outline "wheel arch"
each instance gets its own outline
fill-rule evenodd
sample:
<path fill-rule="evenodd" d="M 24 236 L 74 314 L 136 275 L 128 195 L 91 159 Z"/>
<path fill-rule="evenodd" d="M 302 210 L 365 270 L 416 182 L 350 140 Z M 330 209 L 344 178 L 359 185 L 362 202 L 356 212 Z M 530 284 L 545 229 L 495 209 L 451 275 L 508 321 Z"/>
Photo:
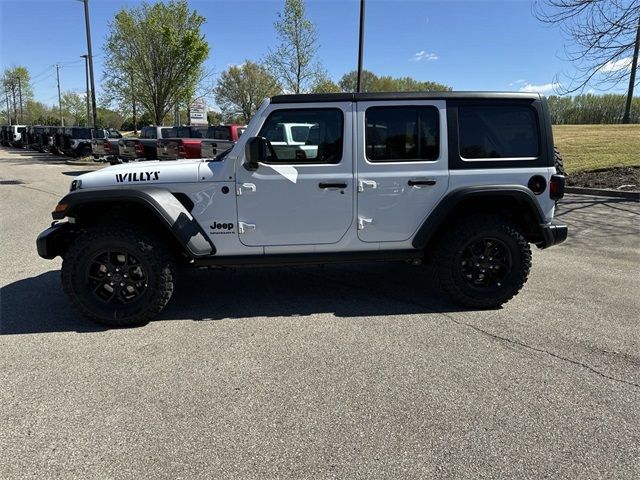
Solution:
<path fill-rule="evenodd" d="M 542 227 L 545 221 L 534 194 L 527 188 L 520 185 L 500 186 L 485 185 L 485 186 L 464 187 L 453 191 L 446 195 L 438 204 L 434 210 L 425 220 L 414 237 L 412 244 L 416 248 L 429 252 L 433 243 L 439 238 L 444 230 L 465 217 L 476 214 L 496 214 L 507 218 L 520 228 L 528 242 L 533 243 L 541 242 L 544 238 Z"/>
<path fill-rule="evenodd" d="M 154 187 L 133 189 L 109 188 L 102 189 L 77 190 L 68 194 L 61 200 L 52 215 L 54 219 L 73 218 L 73 232 L 77 233 L 107 218 L 113 221 L 127 222 L 153 229 L 157 234 L 166 235 L 170 247 L 177 253 L 182 253 L 190 259 L 215 254 L 215 247 L 194 217 L 190 213 L 193 204 L 187 196 L 181 193 L 175 194 L 165 189 Z"/>

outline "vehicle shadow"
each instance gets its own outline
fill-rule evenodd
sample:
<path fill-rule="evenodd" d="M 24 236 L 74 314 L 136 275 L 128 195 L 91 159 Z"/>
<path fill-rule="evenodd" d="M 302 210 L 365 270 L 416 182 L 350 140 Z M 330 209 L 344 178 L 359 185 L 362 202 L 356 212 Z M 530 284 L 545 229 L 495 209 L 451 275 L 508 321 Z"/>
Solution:
<path fill-rule="evenodd" d="M 77 171 L 70 171 L 62 172 L 61 171 L 62 175 L 74 177 L 95 171 L 96 170 L 81 170 Z"/>
<path fill-rule="evenodd" d="M 566 242 L 575 245 L 598 248 L 614 239 L 619 242 L 628 242 L 632 244 L 636 243 L 640 228 L 640 203 L 633 200 L 618 198 L 578 195 L 567 195 L 559 202 L 555 214 L 555 218 L 569 226 L 569 236 Z"/>
<path fill-rule="evenodd" d="M 460 307 L 452 305 L 436 293 L 427 268 L 400 264 L 377 263 L 352 265 L 332 265 L 324 267 L 267 267 L 252 269 L 222 270 L 182 270 L 172 300 L 156 321 L 182 320 L 209 321 L 266 317 L 306 316 L 316 314 L 330 314 L 340 318 L 439 313 L 461 311 Z M 35 277 L 17 281 L 0 289 L 0 335 L 74 331 L 80 334 L 107 330 L 79 314 L 71 305 L 60 284 L 59 271 L 51 271 Z"/>

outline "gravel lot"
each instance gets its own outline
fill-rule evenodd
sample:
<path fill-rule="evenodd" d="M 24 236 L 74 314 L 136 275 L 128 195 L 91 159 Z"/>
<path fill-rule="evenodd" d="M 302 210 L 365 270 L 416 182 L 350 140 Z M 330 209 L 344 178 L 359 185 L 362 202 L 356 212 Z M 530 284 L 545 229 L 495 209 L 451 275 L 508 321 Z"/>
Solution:
<path fill-rule="evenodd" d="M 46 261 L 36 256 L 35 238 L 50 222 L 50 211 L 76 174 L 94 167 L 71 166 L 49 155 L 2 149 L 0 153 L 0 180 L 22 180 L 24 185 L 1 184 L 0 425 L 0 478 L 311 478 L 405 479 L 444 478 L 640 478 L 640 205 L 620 199 L 568 196 L 559 207 L 559 217 L 571 226 L 568 242 L 546 251 L 534 251 L 534 267 L 524 291 L 502 309 L 493 311 L 461 311 L 436 296 L 425 269 L 403 265 L 332 266 L 186 273 L 162 319 L 137 329 L 106 330 L 78 316 L 62 293 L 59 281 L 60 260 Z"/>

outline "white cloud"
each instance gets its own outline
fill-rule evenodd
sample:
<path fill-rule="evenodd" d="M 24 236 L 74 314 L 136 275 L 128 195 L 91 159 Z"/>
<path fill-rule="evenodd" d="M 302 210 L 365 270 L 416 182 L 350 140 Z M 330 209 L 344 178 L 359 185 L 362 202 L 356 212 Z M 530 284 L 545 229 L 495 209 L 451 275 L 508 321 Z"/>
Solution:
<path fill-rule="evenodd" d="M 560 87 L 560 83 L 551 83 L 535 85 L 533 84 L 527 83 L 518 89 L 521 92 L 530 92 L 547 94 L 548 93 L 552 93 Z"/>
<path fill-rule="evenodd" d="M 632 62 L 632 57 L 626 57 L 620 59 L 607 62 L 600 70 L 600 71 L 605 73 L 614 72 L 621 70 L 626 69 L 630 67 Z"/>
<path fill-rule="evenodd" d="M 418 62 L 424 60 L 431 61 L 438 60 L 439 58 L 436 54 L 427 52 L 423 50 L 418 52 L 411 58 L 410 57 L 410 61 Z"/>
<path fill-rule="evenodd" d="M 526 80 L 524 79 L 519 79 L 514 81 L 510 83 L 509 82 L 509 86 L 512 86 L 524 84 L 526 83 Z"/>

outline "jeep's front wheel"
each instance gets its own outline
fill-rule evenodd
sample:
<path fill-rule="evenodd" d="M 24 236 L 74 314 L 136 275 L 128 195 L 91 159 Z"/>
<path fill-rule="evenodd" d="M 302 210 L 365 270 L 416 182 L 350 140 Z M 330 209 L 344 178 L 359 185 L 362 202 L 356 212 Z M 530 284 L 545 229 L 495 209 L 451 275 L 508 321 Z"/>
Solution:
<path fill-rule="evenodd" d="M 527 280 L 531 264 L 531 251 L 528 243 L 522 234 L 513 224 L 498 216 L 479 215 L 474 217 L 468 217 L 445 233 L 436 247 L 434 269 L 436 280 L 445 293 L 456 303 L 473 308 L 495 308 L 505 303 L 517 294 Z"/>
<path fill-rule="evenodd" d="M 70 247 L 64 257 L 61 272 L 63 287 L 75 306 L 85 315 L 101 323 L 111 326 L 132 326 L 146 323 L 160 312 L 171 298 L 174 288 L 174 281 L 176 270 L 174 260 L 166 247 L 143 230 L 108 224 L 78 237 Z"/>

